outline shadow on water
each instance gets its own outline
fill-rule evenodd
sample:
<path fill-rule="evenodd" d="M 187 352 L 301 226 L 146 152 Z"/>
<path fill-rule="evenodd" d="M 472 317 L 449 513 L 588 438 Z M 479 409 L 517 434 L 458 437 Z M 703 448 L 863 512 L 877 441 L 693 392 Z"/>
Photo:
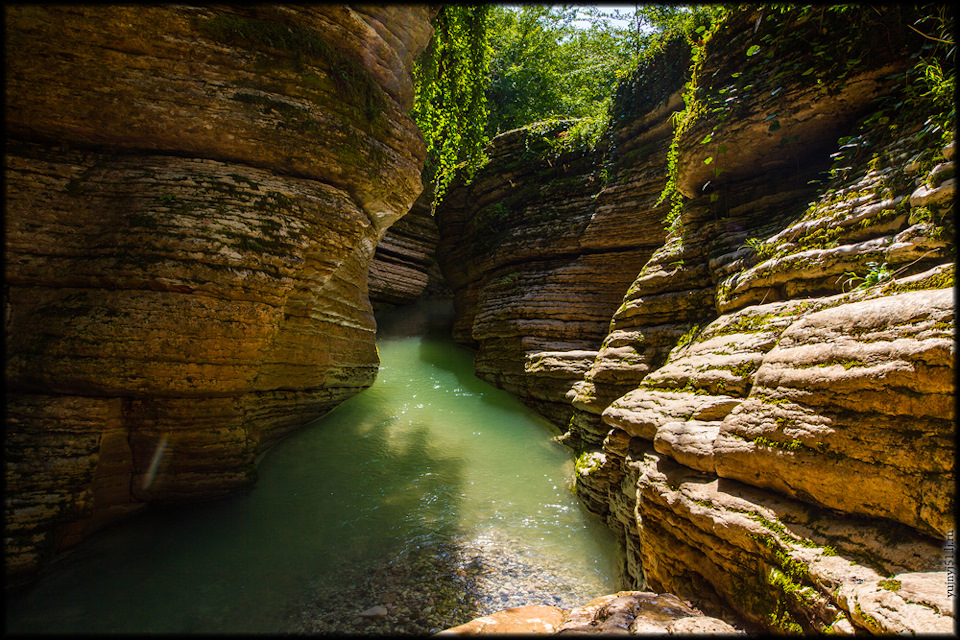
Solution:
<path fill-rule="evenodd" d="M 436 300 L 377 314 L 383 362 L 376 384 L 273 447 L 259 463 L 259 483 L 246 492 L 206 504 L 153 510 L 100 532 L 48 571 L 29 590 L 7 600 L 7 631 L 32 633 L 239 632 L 432 633 L 502 608 L 540 602 L 571 607 L 610 590 L 608 559 L 616 541 L 585 519 L 581 508 L 563 485 L 573 463 L 557 444 L 538 434 L 537 421 L 512 397 L 473 376 L 471 350 L 451 342 L 452 301 Z M 359 616 L 375 605 L 386 607 L 384 617 Z"/>
<path fill-rule="evenodd" d="M 260 463 L 260 482 L 250 491 L 215 502 L 176 508 L 158 508 L 102 532 L 56 566 L 17 599 L 7 601 L 7 632 L 273 632 L 287 630 L 285 615 L 311 584 L 326 582 L 348 590 L 339 578 L 364 571 L 417 545 L 420 540 L 449 538 L 460 517 L 462 461 L 430 447 L 428 427 L 413 425 L 396 434 L 396 419 L 386 408 L 347 402 L 329 415 L 278 444 Z"/>

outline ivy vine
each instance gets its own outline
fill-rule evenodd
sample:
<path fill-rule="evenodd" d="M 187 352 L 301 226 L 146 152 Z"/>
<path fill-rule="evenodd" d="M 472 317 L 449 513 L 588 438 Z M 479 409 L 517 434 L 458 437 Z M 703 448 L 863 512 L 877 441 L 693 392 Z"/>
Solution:
<path fill-rule="evenodd" d="M 435 32 L 427 48 L 418 59 L 414 71 L 416 91 L 412 114 L 425 138 L 428 153 L 423 173 L 425 185 L 432 186 L 435 202 L 439 201 L 455 174 L 462 170 L 470 177 L 484 161 L 483 150 L 488 140 L 484 132 L 487 118 L 487 105 L 484 93 L 490 56 L 487 33 L 491 5 L 448 5 L 442 6 L 433 21 Z"/>
<path fill-rule="evenodd" d="M 698 96 L 698 86 L 699 72 L 703 63 L 706 44 L 732 10 L 725 7 L 718 7 L 716 12 L 704 15 L 704 22 L 696 25 L 684 34 L 691 48 L 690 80 L 685 84 L 682 92 L 685 108 L 672 114 L 674 133 L 667 155 L 667 180 L 654 207 L 669 199 L 671 207 L 664 222 L 669 236 L 679 236 L 681 228 L 681 214 L 683 197 L 676 185 L 679 173 L 679 146 L 682 135 L 699 119 L 705 114 L 706 108 L 703 102 Z M 703 144 L 707 143 L 710 139 L 704 139 Z"/>
<path fill-rule="evenodd" d="M 726 122 L 730 117 L 758 117 L 742 112 L 745 104 L 760 104 L 765 107 L 759 116 L 771 134 L 781 129 L 781 118 L 790 115 L 781 101 L 785 86 L 800 85 L 815 87 L 821 96 L 837 92 L 850 77 L 881 62 L 877 58 L 899 55 L 919 59 L 912 69 L 886 78 L 903 83 L 903 90 L 895 90 L 878 101 L 881 109 L 861 125 L 863 135 L 841 137 L 831 177 L 855 164 L 857 154 L 862 156 L 870 145 L 867 133 L 876 139 L 879 125 L 897 126 L 893 112 L 905 116 L 908 106 L 915 108 L 904 121 L 916 120 L 918 113 L 930 113 L 925 129 L 942 137 L 943 143 L 952 138 L 955 52 L 951 29 L 953 22 L 952 11 L 945 5 L 928 4 L 915 8 L 848 5 L 828 6 L 770 5 L 758 7 L 756 22 L 744 41 L 731 31 L 737 25 L 726 20 L 743 9 L 727 8 L 712 16 L 712 24 L 699 25 L 691 38 L 693 54 L 689 81 L 683 91 L 685 109 L 673 114 L 674 134 L 668 156 L 668 177 L 657 204 L 669 200 L 671 207 L 664 224 L 670 234 L 679 235 L 684 198 L 677 188 L 680 144 L 685 134 L 697 127 L 703 131 L 697 142 L 709 146 L 711 153 L 703 162 L 713 168 L 714 180 L 721 174 Z M 721 45 L 739 40 L 743 64 L 734 74 L 718 68 L 709 78 L 700 78 L 706 48 L 718 49 L 714 40 Z M 795 143 L 798 137 L 781 135 L 780 147 Z M 921 35 L 927 42 L 918 48 L 917 41 Z M 838 33 L 850 34 L 842 39 L 833 36 Z"/>

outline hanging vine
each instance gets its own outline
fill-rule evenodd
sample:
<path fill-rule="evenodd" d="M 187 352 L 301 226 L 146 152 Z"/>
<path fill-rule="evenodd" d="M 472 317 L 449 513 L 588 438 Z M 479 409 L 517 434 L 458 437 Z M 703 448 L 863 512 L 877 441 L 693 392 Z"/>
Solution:
<path fill-rule="evenodd" d="M 414 70 L 416 91 L 412 114 L 425 138 L 428 153 L 424 169 L 424 184 L 433 189 L 435 202 L 439 201 L 456 172 L 463 169 L 470 177 L 483 161 L 483 149 L 487 141 L 484 133 L 487 117 L 487 106 L 484 92 L 490 58 L 487 37 L 487 26 L 491 5 L 443 5 L 433 22 L 435 33 L 428 47 L 418 59 Z"/>

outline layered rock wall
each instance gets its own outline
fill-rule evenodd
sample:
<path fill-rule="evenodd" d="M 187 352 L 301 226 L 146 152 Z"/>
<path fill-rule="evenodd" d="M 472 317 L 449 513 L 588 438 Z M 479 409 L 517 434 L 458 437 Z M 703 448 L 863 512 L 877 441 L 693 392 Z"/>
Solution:
<path fill-rule="evenodd" d="M 448 294 L 436 257 L 439 235 L 432 211 L 433 192 L 427 188 L 420 196 L 406 215 L 390 227 L 378 245 L 369 269 L 368 282 L 369 296 L 374 309 L 409 304 L 423 296 Z"/>
<path fill-rule="evenodd" d="M 477 375 L 517 394 L 523 401 L 566 428 L 573 409 L 564 396 L 590 366 L 606 334 L 609 321 L 639 269 L 663 241 L 662 219 L 667 205 L 656 206 L 665 169 L 659 160 L 670 144 L 669 114 L 681 101 L 679 94 L 690 49 L 680 40 L 665 51 L 659 66 L 665 73 L 640 89 L 643 98 L 617 117 L 612 133 L 593 149 L 563 143 L 573 132 L 573 121 L 539 125 L 502 134 L 491 143 L 490 159 L 469 184 L 454 180 L 436 213 L 440 234 L 439 261 L 454 296 L 457 312 L 454 339 L 477 347 Z"/>
<path fill-rule="evenodd" d="M 478 374 L 518 393 L 532 393 L 510 380 L 552 375 L 550 416 L 578 450 L 577 493 L 623 537 L 630 586 L 674 593 L 712 614 L 755 628 L 791 632 L 950 632 L 954 615 L 942 548 L 954 533 L 954 337 L 953 144 L 903 88 L 916 80 L 911 68 L 928 43 L 903 25 L 917 21 L 908 7 L 879 11 L 731 10 L 696 58 L 687 103 L 666 100 L 666 112 L 650 111 L 645 87 L 669 77 L 664 57 L 643 67 L 619 93 L 615 111 L 643 123 L 655 112 L 666 133 L 651 157 L 625 158 L 630 188 L 651 198 L 613 202 L 606 221 L 645 219 L 649 235 L 631 241 L 643 264 L 610 316 L 606 336 L 536 353 L 542 325 L 561 336 L 597 310 L 581 292 L 547 305 L 540 281 L 517 279 L 516 291 L 460 275 L 460 338 L 479 342 Z M 482 252 L 466 267 L 466 256 L 443 244 L 460 235 L 477 246 L 485 240 L 470 225 L 497 201 L 474 199 L 473 217 L 440 215 L 442 268 L 457 275 L 496 261 L 496 251 Z M 608 182 L 582 211 L 575 211 L 557 227 L 580 229 L 610 195 Z M 529 216 L 507 217 L 503 234 L 519 237 L 536 232 Z M 516 253 L 508 268 L 522 275 L 542 261 Z M 669 177 L 677 187 L 672 205 L 651 206 Z M 569 290 L 605 280 L 603 266 Z M 497 144 L 491 165 L 514 157 Z M 680 133 L 673 134 L 669 115 L 679 111 Z M 505 188 L 499 202 L 510 205 L 516 192 Z M 532 172 L 516 190 L 538 184 Z M 837 32 L 853 34 L 847 41 L 829 37 Z M 503 343 L 507 335 L 527 350 Z M 622 283 L 619 269 L 606 281 Z"/>
<path fill-rule="evenodd" d="M 372 383 L 377 369 L 373 318 L 366 285 L 368 265 L 385 230 L 408 210 L 421 191 L 423 138 L 407 114 L 412 102 L 411 64 L 431 36 L 430 8 L 318 6 L 178 7 L 26 6 L 6 7 L 6 183 L 5 308 L 7 407 L 6 454 L 7 577 L 26 576 L 100 523 L 154 501 L 192 500 L 220 495 L 255 481 L 255 456 L 280 438 Z"/>

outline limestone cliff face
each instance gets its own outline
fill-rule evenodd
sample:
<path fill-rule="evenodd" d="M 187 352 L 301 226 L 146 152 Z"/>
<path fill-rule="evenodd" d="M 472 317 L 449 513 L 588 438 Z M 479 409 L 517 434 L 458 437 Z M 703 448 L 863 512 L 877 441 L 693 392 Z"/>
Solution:
<path fill-rule="evenodd" d="M 446 294 L 447 290 L 436 257 L 439 235 L 431 210 L 432 192 L 428 189 L 423 192 L 406 215 L 390 227 L 378 245 L 370 266 L 368 281 L 369 296 L 374 309 L 409 304 L 425 295 Z"/>
<path fill-rule="evenodd" d="M 491 142 L 490 162 L 480 169 L 468 186 L 454 180 L 436 213 L 440 234 L 439 261 L 456 299 L 455 339 L 477 347 L 476 375 L 517 394 L 523 401 L 565 427 L 573 409 L 564 396 L 590 366 L 606 334 L 610 318 L 639 269 L 663 241 L 662 219 L 667 205 L 655 206 L 665 174 L 661 159 L 670 143 L 669 115 L 680 101 L 679 92 L 690 51 L 682 41 L 668 49 L 658 64 L 665 74 L 641 90 L 644 104 L 620 116 L 610 136 L 594 151 L 561 146 L 572 122 L 561 122 L 546 128 L 538 126 L 504 133 Z"/>
<path fill-rule="evenodd" d="M 570 294 L 560 310 L 545 305 L 542 289 L 520 280 L 509 296 L 488 284 L 461 295 L 461 336 L 479 342 L 478 373 L 505 386 L 511 372 L 562 378 L 551 399 L 565 386 L 569 411 L 546 410 L 580 452 L 576 466 L 578 495 L 622 536 L 633 586 L 688 598 L 704 611 L 758 628 L 786 631 L 953 631 L 953 613 L 941 549 L 954 530 L 954 334 L 953 149 L 925 124 L 929 113 L 901 114 L 903 74 L 924 42 L 902 26 L 916 18 L 890 10 L 825 15 L 801 12 L 772 19 L 761 10 L 737 12 L 709 40 L 695 70 L 695 94 L 704 112 L 676 138 L 676 184 L 682 196 L 674 229 L 634 241 L 643 263 L 610 316 L 605 336 L 546 354 L 532 347 L 503 352 L 502 374 L 488 372 L 496 360 L 483 356 L 485 342 L 509 331 L 517 343 L 532 343 L 521 327 L 535 327 L 561 313 L 550 329 L 560 334 L 585 295 Z M 440 215 L 442 268 L 457 275 L 493 262 L 494 251 L 468 260 L 443 243 L 459 234 L 479 242 L 469 227 L 482 212 L 479 206 L 445 229 L 450 214 Z M 631 189 L 655 196 L 668 174 L 666 141 L 651 159 L 626 160 Z M 613 203 L 607 219 L 663 221 L 665 212 L 640 199 Z M 621 89 L 639 123 L 652 117 L 644 91 Z M 884 34 L 881 48 L 871 36 L 826 45 L 826 34 L 843 32 Z M 521 237 L 536 225 L 517 215 L 502 233 Z M 631 79 L 639 87 L 665 75 L 653 63 Z M 521 274 L 539 258 L 517 254 L 508 268 Z M 597 210 L 590 205 L 561 223 L 574 227 Z M 502 322 L 484 324 L 486 309 L 497 309 Z M 620 283 L 618 270 L 605 279 L 601 268 L 591 279 Z M 460 276 L 456 287 L 468 292 L 471 280 Z M 534 172 L 517 189 L 537 184 Z M 602 203 L 610 184 L 593 196 Z M 668 132 L 669 112 L 658 116 Z"/>
<path fill-rule="evenodd" d="M 412 100 L 411 64 L 431 36 L 430 8 L 336 6 L 163 7 L 25 6 L 6 8 L 7 182 L 5 255 L 7 575 L 25 576 L 98 524 L 151 502 L 209 498 L 250 484 L 255 478 L 254 457 L 273 443 L 371 383 L 376 373 L 375 327 L 366 287 L 367 267 L 385 230 L 408 210 L 421 191 L 422 137 L 407 114 Z"/>

